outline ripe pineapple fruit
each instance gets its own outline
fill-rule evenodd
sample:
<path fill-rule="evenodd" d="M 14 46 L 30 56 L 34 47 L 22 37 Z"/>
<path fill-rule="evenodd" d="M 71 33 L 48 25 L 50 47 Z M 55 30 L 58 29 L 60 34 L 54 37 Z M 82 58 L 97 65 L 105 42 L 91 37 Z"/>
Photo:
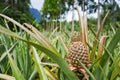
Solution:
<path fill-rule="evenodd" d="M 78 62 L 79 61 L 81 61 L 85 66 L 89 66 L 90 63 L 88 53 L 87 48 L 83 43 L 79 41 L 75 41 L 74 43 L 73 41 L 68 50 L 68 58 L 70 62 L 71 65 L 79 69 L 80 67 L 81 69 L 81 67 Z M 78 60 L 78 61 L 77 62 L 77 60 Z"/>
<path fill-rule="evenodd" d="M 83 45 L 85 44 L 81 42 L 80 39 L 80 33 L 76 31 L 73 31 L 71 35 L 72 42 L 68 49 L 68 53 L 67 57 L 71 65 L 77 68 L 81 68 L 81 67 L 78 62 L 79 61 L 81 61 L 85 66 L 89 66 L 90 63 L 88 54 L 88 50 L 86 45 Z"/>
<path fill-rule="evenodd" d="M 79 65 L 78 61 L 81 61 L 86 67 L 90 66 L 91 63 L 89 59 L 87 46 L 85 45 L 83 45 L 85 44 L 81 42 L 79 38 L 79 35 L 75 35 L 75 37 L 73 34 L 72 38 L 72 42 L 68 49 L 67 61 L 68 60 L 69 61 L 71 70 L 76 73 L 76 74 L 79 78 L 81 80 L 82 79 L 83 80 L 84 78 L 88 80 L 89 80 L 88 77 L 87 73 L 85 71 L 82 67 L 82 66 Z M 76 33 L 75 31 L 74 33 Z"/>

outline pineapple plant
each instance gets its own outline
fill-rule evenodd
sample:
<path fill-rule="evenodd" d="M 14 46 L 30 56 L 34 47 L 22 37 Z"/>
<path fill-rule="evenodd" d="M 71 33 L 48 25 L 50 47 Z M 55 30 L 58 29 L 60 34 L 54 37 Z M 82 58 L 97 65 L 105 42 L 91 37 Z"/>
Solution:
<path fill-rule="evenodd" d="M 79 63 L 78 61 L 82 62 L 86 67 L 89 67 L 91 63 L 89 59 L 89 55 L 88 52 L 89 52 L 87 47 L 84 43 L 80 41 L 79 35 L 75 35 L 77 34 L 78 34 L 78 33 L 74 31 L 72 34 L 72 41 L 68 49 L 68 53 L 67 57 L 69 64 L 70 62 L 69 66 L 70 64 L 70 68 L 74 73 L 75 71 L 75 73 L 78 77 L 80 80 L 86 78 L 88 80 L 89 80 L 88 77 L 88 76 L 85 71 Z"/>

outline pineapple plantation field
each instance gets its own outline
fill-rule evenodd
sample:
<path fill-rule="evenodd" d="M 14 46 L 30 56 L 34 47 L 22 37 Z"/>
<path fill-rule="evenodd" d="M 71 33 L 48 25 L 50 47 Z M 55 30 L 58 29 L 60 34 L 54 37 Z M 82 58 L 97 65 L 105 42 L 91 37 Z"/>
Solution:
<path fill-rule="evenodd" d="M 120 80 L 120 20 L 119 16 L 120 12 L 120 10 L 118 7 L 118 11 L 113 11 L 112 13 L 112 8 L 108 10 L 107 8 L 112 6 L 113 8 L 112 4 L 108 5 L 103 4 L 106 6 L 104 10 L 105 10 L 103 14 L 100 14 L 98 9 L 98 18 L 87 18 L 86 13 L 83 12 L 83 16 L 82 17 L 80 12 L 79 14 L 78 3 L 76 9 L 77 10 L 79 19 L 78 21 L 72 20 L 71 22 L 55 20 L 48 20 L 50 21 L 41 20 L 41 24 L 34 21 L 32 21 L 31 15 L 26 14 L 28 13 L 23 13 L 19 12 L 20 10 L 14 12 L 8 8 L 11 6 L 8 6 L 4 8 L 5 9 L 0 8 L 0 64 L 0 80 Z M 60 11 L 56 9 L 53 10 L 53 6 L 47 13 L 46 9 L 48 4 L 52 5 L 54 4 L 56 6 L 54 2 L 54 0 L 50 4 L 49 0 L 47 0 L 46 1 L 47 5 L 44 6 L 42 12 L 45 14 L 49 13 L 52 10 L 55 16 Z M 78 2 L 81 6 L 83 3 Z M 12 14 L 14 13 L 22 13 L 20 14 Z M 52 18 L 56 18 L 58 17 L 52 16 Z M 25 10 L 28 7 L 24 7 Z M 7 9 L 9 13 L 7 15 Z M 68 4 L 72 5 L 72 3 Z M 97 5 L 98 7 L 99 9 L 99 5 Z M 45 18 L 45 16 L 41 17 Z M 62 2 L 58 1 L 63 4 Z M 53 15 L 52 12 L 51 15 Z M 82 0 L 77 0 L 80 1 Z M 2 5 L 1 3 L 0 6 Z M 21 8 L 22 9 L 23 5 Z"/>
<path fill-rule="evenodd" d="M 119 28 L 115 28 L 112 26 L 107 30 L 103 28 L 103 29 L 100 36 L 98 40 L 96 36 L 97 34 L 97 29 L 93 28 L 88 28 L 88 43 L 84 46 L 88 46 L 87 48 L 89 49 L 87 58 L 89 58 L 90 62 L 91 65 L 89 67 L 85 66 L 84 62 L 84 60 L 82 64 L 82 60 L 74 56 L 75 55 L 76 55 L 81 58 L 86 57 L 85 55 L 81 57 L 82 53 L 84 54 L 82 55 L 87 54 L 81 51 L 80 53 L 79 50 L 84 49 L 80 47 L 80 49 L 79 48 L 79 46 L 83 45 L 85 45 L 78 42 L 73 40 L 73 42 L 72 42 L 72 38 L 76 37 L 79 39 L 80 35 L 79 31 L 72 31 L 68 29 L 63 28 L 62 30 L 57 30 L 57 28 L 54 29 L 50 31 L 46 30 L 39 30 L 27 23 L 24 23 L 24 25 L 22 25 L 14 20 L 2 14 L 0 14 L 1 17 L 4 17 L 4 25 L 0 25 L 0 77 L 1 79 L 14 80 L 77 80 L 77 76 L 79 78 L 77 74 L 78 73 L 80 74 L 80 72 L 71 71 L 68 64 L 71 63 L 67 61 L 67 56 L 70 52 L 70 49 L 73 53 L 71 53 L 71 56 L 77 58 L 72 61 L 71 61 L 74 65 L 74 61 L 76 61 L 78 61 L 75 64 L 77 64 L 77 66 L 81 66 L 86 73 L 82 75 L 82 72 L 81 74 L 83 77 L 86 75 L 90 77 L 86 77 L 90 80 L 118 80 L 120 79 L 119 74 L 120 76 L 120 47 L 119 43 L 120 37 L 120 23 L 116 23 L 116 25 Z M 10 30 L 10 26 L 8 26 L 8 21 L 12 22 L 14 25 L 15 30 L 13 31 Z M 69 48 L 72 43 L 74 43 L 77 44 L 72 46 L 74 46 L 79 45 L 74 48 L 78 50 L 76 50 Z M 17 30 L 16 27 L 20 27 L 20 30 Z M 74 53 L 75 51 L 78 51 L 77 53 Z M 107 24 L 106 27 L 108 26 Z"/>

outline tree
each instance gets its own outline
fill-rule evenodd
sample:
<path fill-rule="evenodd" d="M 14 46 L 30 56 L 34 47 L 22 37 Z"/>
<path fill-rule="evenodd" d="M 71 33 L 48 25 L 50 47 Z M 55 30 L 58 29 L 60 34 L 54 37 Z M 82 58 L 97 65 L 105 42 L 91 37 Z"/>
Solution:
<path fill-rule="evenodd" d="M 33 22 L 33 18 L 31 14 L 29 12 L 29 7 L 28 3 L 29 5 L 29 0 L 2 0 L 0 3 L 0 13 L 2 13 L 12 18 L 21 23 L 26 22 Z"/>
<path fill-rule="evenodd" d="M 120 9 L 117 3 L 115 2 L 117 1 L 112 0 L 109 2 L 105 2 L 108 4 L 103 3 L 105 4 L 101 5 L 103 9 L 103 13 L 102 16 L 103 18 L 107 10 L 110 10 L 109 16 L 106 21 L 106 23 L 110 23 L 107 21 L 112 21 L 110 22 L 114 25 L 117 21 L 120 21 L 120 16 L 119 18 L 120 10 Z"/>
<path fill-rule="evenodd" d="M 64 1 L 66 0 L 45 0 L 44 5 L 42 11 L 43 17 L 46 19 L 50 19 L 48 20 L 55 19 L 59 19 L 61 14 L 63 14 L 65 10 L 65 5 Z"/>

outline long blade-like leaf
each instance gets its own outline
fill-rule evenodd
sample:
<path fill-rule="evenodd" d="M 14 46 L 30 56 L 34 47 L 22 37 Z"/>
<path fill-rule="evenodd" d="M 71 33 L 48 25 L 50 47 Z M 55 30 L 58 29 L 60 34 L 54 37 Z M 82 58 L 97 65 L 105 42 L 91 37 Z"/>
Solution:
<path fill-rule="evenodd" d="M 23 76 L 18 68 L 16 64 L 12 58 L 10 54 L 8 54 L 8 56 L 10 63 L 13 73 L 14 77 L 15 75 L 16 80 L 25 80 Z"/>
<path fill-rule="evenodd" d="M 36 49 L 33 47 L 31 48 L 33 48 L 33 52 L 34 58 L 36 60 L 34 60 L 36 64 L 40 78 L 40 80 L 48 80 L 46 75 L 44 71 L 44 69 L 42 65 L 39 63 L 41 62 L 38 54 L 37 53 Z"/>
<path fill-rule="evenodd" d="M 0 79 L 9 80 L 15 80 L 15 78 L 11 76 L 4 74 L 0 74 Z"/>
<path fill-rule="evenodd" d="M 13 49 L 16 45 L 18 43 L 15 43 L 7 52 L 3 53 L 1 57 L 0 58 L 0 62 L 4 59 L 11 50 L 13 50 Z"/>
<path fill-rule="evenodd" d="M 85 66 L 82 62 L 78 61 L 80 64 L 86 71 L 90 76 L 92 79 L 92 80 L 96 80 L 94 76 Z"/>

